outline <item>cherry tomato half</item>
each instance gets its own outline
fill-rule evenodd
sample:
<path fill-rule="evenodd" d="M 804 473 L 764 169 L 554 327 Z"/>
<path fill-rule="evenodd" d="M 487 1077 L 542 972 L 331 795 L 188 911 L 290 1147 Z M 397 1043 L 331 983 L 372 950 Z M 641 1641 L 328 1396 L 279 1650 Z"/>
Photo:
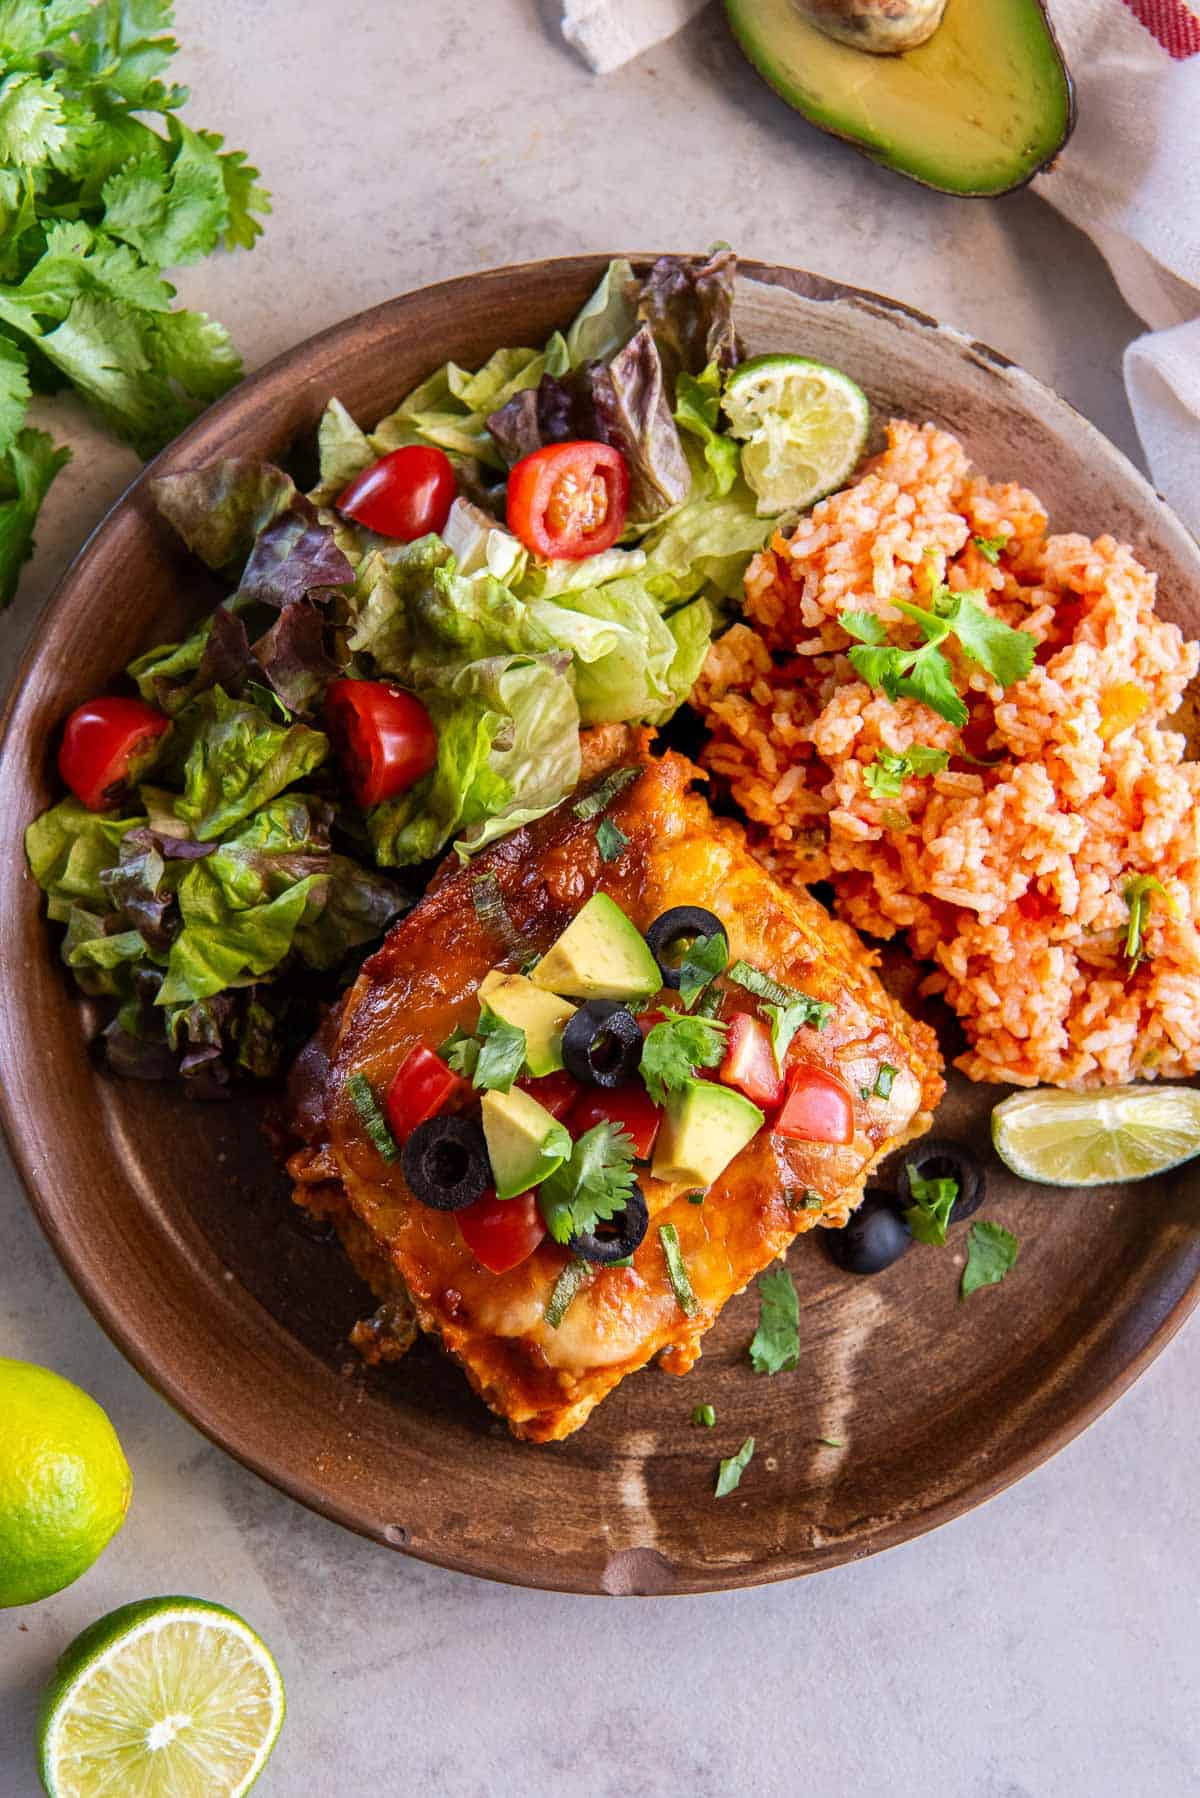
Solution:
<path fill-rule="evenodd" d="M 451 1100 L 469 1091 L 467 1083 L 456 1074 L 435 1054 L 422 1043 L 413 1047 L 400 1063 L 385 1093 L 384 1108 L 388 1123 L 396 1140 L 402 1144 L 419 1125 L 441 1112 Z"/>
<path fill-rule="evenodd" d="M 786 1102 L 774 1126 L 777 1134 L 794 1139 L 839 1144 L 850 1144 L 854 1135 L 854 1107 L 851 1092 L 839 1079 L 819 1067 L 804 1065 L 798 1068 L 792 1079 Z"/>
<path fill-rule="evenodd" d="M 356 802 L 363 807 L 373 806 L 410 788 L 437 764 L 438 735 L 426 709 L 413 695 L 390 683 L 342 678 L 332 682 L 326 692 L 324 718 Z"/>
<path fill-rule="evenodd" d="M 635 1158 L 646 1161 L 651 1155 L 662 1119 L 662 1113 L 654 1104 L 644 1086 L 639 1084 L 610 1089 L 594 1089 L 583 1094 L 571 1109 L 567 1122 L 571 1134 L 577 1138 L 598 1123 L 611 1120 L 632 1138 Z"/>
<path fill-rule="evenodd" d="M 582 1090 L 580 1083 L 563 1070 L 539 1077 L 526 1076 L 519 1079 L 516 1084 L 532 1097 L 555 1118 L 561 1120 L 571 1109 Z"/>
<path fill-rule="evenodd" d="M 168 719 L 154 707 L 139 700 L 121 697 L 102 697 L 78 707 L 68 718 L 58 756 L 58 768 L 62 779 L 88 809 L 98 811 L 109 809 L 120 800 L 121 791 L 150 747 L 171 727 Z"/>
<path fill-rule="evenodd" d="M 546 446 L 525 457 L 512 468 L 508 477 L 506 510 L 509 528 L 527 548 L 545 559 L 582 559 L 612 546 L 624 526 L 628 504 L 629 479 L 626 464 L 618 451 L 600 442 L 578 441 Z"/>
<path fill-rule="evenodd" d="M 444 451 L 430 446 L 408 445 L 391 452 L 359 473 L 339 495 L 335 505 L 343 515 L 383 535 L 406 542 L 443 530 L 456 494 L 456 481 L 453 466 Z"/>
<path fill-rule="evenodd" d="M 454 1214 L 465 1242 L 480 1264 L 494 1274 L 504 1273 L 524 1262 L 539 1245 L 547 1231 L 537 1203 L 536 1193 L 531 1191 L 507 1201 L 499 1201 L 490 1188 L 481 1198 Z"/>
<path fill-rule="evenodd" d="M 719 1078 L 722 1083 L 736 1087 L 757 1104 L 769 1108 L 778 1105 L 783 1097 L 784 1083 L 778 1069 L 769 1031 L 765 1023 L 750 1014 L 738 1012 L 731 1019 L 725 1058 L 719 1069 Z"/>

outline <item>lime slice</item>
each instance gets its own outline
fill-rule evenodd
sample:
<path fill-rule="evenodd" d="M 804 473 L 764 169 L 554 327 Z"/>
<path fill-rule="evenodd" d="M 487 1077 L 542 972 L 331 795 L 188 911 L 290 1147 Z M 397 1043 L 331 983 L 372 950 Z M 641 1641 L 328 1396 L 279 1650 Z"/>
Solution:
<path fill-rule="evenodd" d="M 278 1667 L 260 1638 L 238 1615 L 218 1605 L 187 1597 L 161 1597 L 125 1605 L 86 1629 L 63 1654 L 43 1703 L 38 1726 L 39 1767 L 45 1791 L 53 1798 L 96 1798 L 101 1793 L 140 1798 L 235 1798 L 249 1789 L 267 1761 L 283 1721 L 286 1700 Z"/>
<path fill-rule="evenodd" d="M 728 377 L 722 402 L 733 436 L 742 442 L 742 474 L 758 498 L 757 511 L 761 517 L 802 509 L 844 485 L 864 451 L 869 425 L 869 406 L 863 391 L 841 371 L 802 357 L 777 354 L 756 357 L 739 365 Z"/>
<path fill-rule="evenodd" d="M 1047 1088 L 1017 1094 L 1001 1103 L 992 1114 L 992 1136 L 998 1155 L 1013 1172 L 1028 1181 L 1067 1187 L 1086 1187 L 1141 1180 L 1163 1172 L 1200 1154 L 1200 1090 L 1191 1087 L 1142 1085 L 1111 1088 L 1101 1092 L 1079 1093 Z"/>

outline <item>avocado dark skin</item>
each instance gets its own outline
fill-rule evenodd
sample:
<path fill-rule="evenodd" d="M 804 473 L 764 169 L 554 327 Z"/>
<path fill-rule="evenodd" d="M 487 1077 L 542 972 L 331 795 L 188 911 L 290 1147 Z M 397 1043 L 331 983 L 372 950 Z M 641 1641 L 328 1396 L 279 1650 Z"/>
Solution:
<path fill-rule="evenodd" d="M 870 158 L 935 190 L 967 197 L 991 197 L 1024 186 L 1060 152 L 1074 126 L 1074 89 L 1042 0 L 949 0 L 940 23 L 926 40 L 899 53 L 882 54 L 878 31 L 872 29 L 873 48 L 860 49 L 829 35 L 829 17 L 818 27 L 805 12 L 867 19 L 869 0 L 724 0 L 734 35 L 749 59 L 780 96 L 817 127 L 848 142 Z M 906 0 L 881 0 L 881 19 Z M 924 0 L 912 0 L 914 11 L 924 10 Z"/>

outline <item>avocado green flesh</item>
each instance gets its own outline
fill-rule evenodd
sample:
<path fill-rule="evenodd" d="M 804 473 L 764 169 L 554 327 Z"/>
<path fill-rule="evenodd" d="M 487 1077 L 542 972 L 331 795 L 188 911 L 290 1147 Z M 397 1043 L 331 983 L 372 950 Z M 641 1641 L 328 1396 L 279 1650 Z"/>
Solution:
<path fill-rule="evenodd" d="M 480 985 L 478 1001 L 503 1021 L 523 1031 L 526 1039 L 525 1064 L 531 1076 L 542 1077 L 563 1068 L 562 1039 L 564 1028 L 576 1009 L 569 1002 L 536 987 L 523 975 L 493 970 Z"/>
<path fill-rule="evenodd" d="M 627 1000 L 652 996 L 663 985 L 660 970 L 643 936 L 615 902 L 605 894 L 597 893 L 590 899 L 533 970 L 530 980 L 540 989 L 585 1000 L 596 999 Z"/>
<path fill-rule="evenodd" d="M 745 53 L 775 89 L 813 124 L 845 138 L 883 164 L 940 190 L 967 195 L 996 195 L 1023 184 L 1061 149 L 1074 123 L 1070 80 L 1039 0 L 950 0 L 941 26 L 926 43 L 899 56 L 878 56 L 834 42 L 801 16 L 791 0 L 725 0 L 730 21 Z"/>
<path fill-rule="evenodd" d="M 739 1152 L 755 1136 L 765 1121 L 763 1112 L 741 1094 L 715 1083 L 689 1079 L 682 1091 L 670 1094 L 659 1134 L 652 1171 L 655 1178 L 668 1182 L 707 1187 L 714 1183 Z"/>
<path fill-rule="evenodd" d="M 496 1091 L 485 1092 L 482 1102 L 482 1121 L 497 1199 L 506 1200 L 518 1196 L 540 1183 L 561 1165 L 570 1149 L 570 1140 L 565 1130 L 542 1106 L 517 1087 L 506 1094 Z"/>

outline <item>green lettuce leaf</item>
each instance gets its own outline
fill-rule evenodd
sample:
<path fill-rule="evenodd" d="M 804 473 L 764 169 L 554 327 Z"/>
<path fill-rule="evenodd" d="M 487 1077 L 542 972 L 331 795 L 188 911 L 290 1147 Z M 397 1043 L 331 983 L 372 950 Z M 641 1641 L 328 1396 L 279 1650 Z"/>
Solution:
<path fill-rule="evenodd" d="M 298 722 L 289 725 L 273 722 L 258 705 L 231 698 L 217 685 L 191 701 L 176 721 L 178 740 L 173 752 L 177 761 L 182 758 L 182 794 L 175 802 L 174 811 L 199 842 L 214 841 L 322 763 L 328 751 L 327 737 Z"/>
<path fill-rule="evenodd" d="M 67 923 L 72 907 L 83 906 L 102 914 L 109 909 L 109 899 L 101 874 L 117 864 L 124 835 L 146 820 L 135 816 L 119 819 L 89 811 L 76 798 L 68 798 L 42 814 L 27 827 L 24 846 L 32 874 L 48 897 L 48 914 L 53 921 Z"/>

